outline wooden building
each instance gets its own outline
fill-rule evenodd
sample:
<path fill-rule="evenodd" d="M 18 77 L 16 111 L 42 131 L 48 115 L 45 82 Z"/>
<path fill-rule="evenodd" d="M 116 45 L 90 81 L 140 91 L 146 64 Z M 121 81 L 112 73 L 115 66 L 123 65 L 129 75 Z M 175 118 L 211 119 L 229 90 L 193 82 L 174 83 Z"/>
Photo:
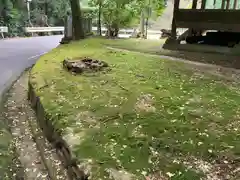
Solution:
<path fill-rule="evenodd" d="M 180 0 L 174 0 L 174 8 L 172 24 L 171 42 L 179 42 L 183 40 L 182 36 L 193 36 L 197 34 L 201 33 L 207 30 L 214 30 L 232 32 L 240 32 L 240 0 L 193 0 L 191 9 L 180 9 L 179 6 Z M 189 30 L 180 37 L 177 37 L 177 28 L 186 28 Z"/>

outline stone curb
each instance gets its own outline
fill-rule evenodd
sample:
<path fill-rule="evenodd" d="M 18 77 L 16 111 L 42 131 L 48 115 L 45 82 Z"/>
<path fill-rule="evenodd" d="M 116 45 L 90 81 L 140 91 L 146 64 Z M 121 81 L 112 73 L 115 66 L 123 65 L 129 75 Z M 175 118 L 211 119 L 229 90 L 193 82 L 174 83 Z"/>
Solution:
<path fill-rule="evenodd" d="M 54 169 L 53 170 L 53 165 L 51 161 L 47 157 L 46 159 L 45 146 L 46 146 L 44 141 L 45 141 L 44 137 L 42 136 L 42 132 L 36 131 L 37 122 L 31 122 L 31 120 L 30 119 L 29 125 L 31 132 L 34 138 L 34 143 L 35 141 L 38 150 L 41 157 L 41 159 L 44 165 L 47 170 L 49 176 L 51 180 L 58 180 L 56 176 L 56 173 Z"/>
<path fill-rule="evenodd" d="M 87 175 L 84 174 L 84 171 L 79 168 L 77 160 L 74 158 L 68 145 L 64 139 L 63 139 L 59 133 L 54 127 L 51 121 L 47 116 L 47 115 L 41 102 L 39 97 L 37 96 L 33 87 L 33 86 L 29 80 L 28 87 L 28 98 L 30 102 L 32 107 L 36 113 L 37 122 L 39 125 L 48 141 L 55 147 L 60 160 L 61 160 L 63 164 L 67 171 L 68 177 L 72 180 L 86 180 L 88 179 Z"/>

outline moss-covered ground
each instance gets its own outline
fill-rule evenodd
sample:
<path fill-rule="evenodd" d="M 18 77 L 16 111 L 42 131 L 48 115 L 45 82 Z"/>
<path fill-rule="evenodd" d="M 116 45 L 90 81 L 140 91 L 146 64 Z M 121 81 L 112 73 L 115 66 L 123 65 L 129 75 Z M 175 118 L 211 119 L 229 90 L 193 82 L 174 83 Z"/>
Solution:
<path fill-rule="evenodd" d="M 91 39 L 60 46 L 40 58 L 32 70 L 30 80 L 41 99 L 47 113 L 57 129 L 59 129 L 66 140 L 72 146 L 72 150 L 78 159 L 90 163 L 92 179 L 109 179 L 109 172 L 113 169 L 119 172 L 124 171 L 135 176 L 132 179 L 154 179 L 196 180 L 202 177 L 224 179 L 226 175 L 233 179 L 237 179 L 238 175 L 236 169 L 239 165 L 240 139 L 240 95 L 239 84 L 228 82 L 220 78 L 207 73 L 203 73 L 194 70 L 182 62 L 170 61 L 145 54 L 139 54 L 131 52 L 124 52 L 107 49 L 104 45 L 111 44 L 113 40 Z M 82 57 L 89 57 L 107 62 L 111 68 L 102 72 L 78 75 L 73 75 L 62 68 L 62 61 L 66 58 L 75 59 Z"/>

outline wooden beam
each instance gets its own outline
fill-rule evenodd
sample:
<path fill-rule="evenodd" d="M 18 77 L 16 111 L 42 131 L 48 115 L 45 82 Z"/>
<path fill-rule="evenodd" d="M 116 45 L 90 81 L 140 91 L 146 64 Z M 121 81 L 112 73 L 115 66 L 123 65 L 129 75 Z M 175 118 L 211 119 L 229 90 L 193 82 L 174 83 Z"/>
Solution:
<path fill-rule="evenodd" d="M 195 13 L 199 15 L 199 13 L 212 13 L 222 14 L 222 15 L 223 16 L 224 16 L 229 13 L 232 14 L 232 13 L 236 14 L 235 13 L 239 15 L 240 11 L 240 9 L 231 9 L 227 10 L 223 9 L 179 9 L 177 12 L 183 13 L 181 12 L 187 13 L 185 12 L 190 13 Z M 223 15 L 222 13 L 224 13 Z"/>
<path fill-rule="evenodd" d="M 231 9 L 227 10 L 217 9 L 194 9 L 196 10 L 190 9 L 179 9 L 176 13 L 176 19 L 177 21 L 196 22 L 209 22 L 207 21 L 214 22 L 221 22 L 226 24 L 237 23 L 235 24 L 239 23 L 240 11 L 240 10 L 235 10 Z"/>
<path fill-rule="evenodd" d="M 232 32 L 240 32 L 240 25 L 238 24 L 224 24 L 220 22 L 221 23 L 204 22 L 192 22 L 178 21 L 177 23 L 177 27 L 182 28 L 188 28 L 195 27 L 196 29 L 213 30 L 227 31 Z"/>
<path fill-rule="evenodd" d="M 233 9 L 237 9 L 238 2 L 237 4 L 237 1 L 239 0 L 234 0 L 234 2 Z"/>
<path fill-rule="evenodd" d="M 176 29 L 177 29 L 176 23 L 176 19 L 175 21 L 177 12 L 179 10 L 179 6 L 180 0 L 174 0 L 174 5 L 173 16 L 172 23 L 171 34 L 171 38 L 174 40 L 178 39 L 177 38 L 177 33 Z"/>
<path fill-rule="evenodd" d="M 176 15 L 176 23 L 177 27 L 182 28 L 190 28 L 208 30 L 223 30 L 227 31 L 240 32 L 240 23 L 239 25 L 240 10 L 235 10 L 231 9 L 227 10 L 215 9 L 194 9 L 196 10 L 190 9 L 179 9 Z"/>

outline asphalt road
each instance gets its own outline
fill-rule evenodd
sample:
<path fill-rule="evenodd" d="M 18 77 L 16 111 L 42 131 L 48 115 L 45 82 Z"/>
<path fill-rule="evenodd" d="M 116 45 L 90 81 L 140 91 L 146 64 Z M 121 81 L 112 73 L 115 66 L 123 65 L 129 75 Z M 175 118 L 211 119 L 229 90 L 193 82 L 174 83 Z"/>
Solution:
<path fill-rule="evenodd" d="M 0 40 L 0 101 L 1 99 L 2 94 L 11 83 L 16 80 L 21 73 L 22 72 L 36 62 L 36 61 L 40 56 L 54 48 L 59 45 L 60 39 L 61 41 L 62 36 L 44 36 L 44 37 L 22 38 L 10 39 L 4 40 Z"/>

